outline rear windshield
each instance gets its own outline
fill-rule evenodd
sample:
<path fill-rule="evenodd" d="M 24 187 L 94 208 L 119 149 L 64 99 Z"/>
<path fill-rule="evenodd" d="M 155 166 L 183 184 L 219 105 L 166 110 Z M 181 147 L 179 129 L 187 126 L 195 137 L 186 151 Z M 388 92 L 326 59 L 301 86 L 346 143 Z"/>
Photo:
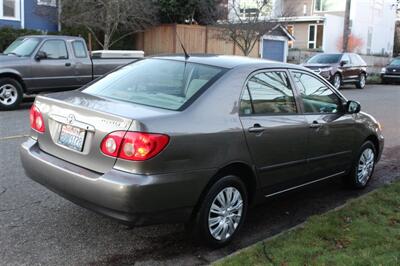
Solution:
<path fill-rule="evenodd" d="M 225 69 L 206 65 L 171 60 L 157 59 L 144 59 L 124 67 L 110 74 L 89 86 L 83 92 L 99 96 L 155 107 L 173 110 L 180 110 L 189 100 L 209 86 L 224 72 Z"/>
<path fill-rule="evenodd" d="M 314 56 L 307 61 L 307 63 L 328 64 L 332 64 L 337 63 L 339 62 L 342 56 L 342 54 L 319 54 Z"/>

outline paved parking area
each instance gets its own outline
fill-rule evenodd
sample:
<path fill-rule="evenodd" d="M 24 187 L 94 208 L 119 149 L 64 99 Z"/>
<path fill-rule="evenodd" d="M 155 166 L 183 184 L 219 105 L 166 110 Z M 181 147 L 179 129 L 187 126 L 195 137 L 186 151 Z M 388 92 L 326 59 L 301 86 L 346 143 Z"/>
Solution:
<path fill-rule="evenodd" d="M 322 213 L 366 192 L 346 190 L 336 181 L 318 185 L 270 200 L 264 204 L 255 207 L 250 210 L 247 221 L 240 236 L 231 246 L 218 250 L 211 250 L 193 245 L 183 229 L 183 225 L 167 225 L 153 226 L 130 229 L 114 221 L 81 208 L 63 199 L 27 178 L 22 170 L 18 152 L 19 146 L 24 140 L 29 132 L 28 112 L 31 103 L 28 101 L 21 110 L 0 113 L 0 265 L 38 265 L 155 265 L 159 264 L 190 265 L 206 264 L 246 246 L 294 226 L 306 220 L 311 215 Z M 374 178 L 369 186 L 368 191 L 400 178 L 400 86 L 389 86 L 371 85 L 362 90 L 350 88 L 341 90 L 348 98 L 360 101 L 363 109 L 376 117 L 383 126 L 386 139 L 386 146 L 382 160 L 377 166 Z"/>

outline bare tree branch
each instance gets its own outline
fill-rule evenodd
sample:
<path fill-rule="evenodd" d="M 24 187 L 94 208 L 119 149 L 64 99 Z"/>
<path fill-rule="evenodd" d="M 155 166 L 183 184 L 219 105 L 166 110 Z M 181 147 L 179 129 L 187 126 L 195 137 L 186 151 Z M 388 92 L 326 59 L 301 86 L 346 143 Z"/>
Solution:
<path fill-rule="evenodd" d="M 62 23 L 68 26 L 84 26 L 94 37 L 96 41 L 106 50 L 119 41 L 128 36 L 134 33 L 142 31 L 149 27 L 158 23 L 157 15 L 158 13 L 157 7 L 152 0 L 82 0 L 78 1 L 74 0 L 62 0 L 62 6 L 61 19 Z M 124 33 L 120 36 L 117 36 L 119 33 Z"/>

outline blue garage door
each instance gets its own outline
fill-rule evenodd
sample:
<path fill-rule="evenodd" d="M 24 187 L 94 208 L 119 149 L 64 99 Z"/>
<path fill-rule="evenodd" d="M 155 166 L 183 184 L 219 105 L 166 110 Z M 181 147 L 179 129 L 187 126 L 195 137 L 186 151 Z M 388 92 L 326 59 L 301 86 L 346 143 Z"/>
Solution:
<path fill-rule="evenodd" d="M 284 47 L 285 43 L 284 41 L 272 40 L 264 39 L 263 42 L 263 58 L 266 59 L 278 61 L 283 62 L 284 60 L 284 51 L 285 51 Z"/>

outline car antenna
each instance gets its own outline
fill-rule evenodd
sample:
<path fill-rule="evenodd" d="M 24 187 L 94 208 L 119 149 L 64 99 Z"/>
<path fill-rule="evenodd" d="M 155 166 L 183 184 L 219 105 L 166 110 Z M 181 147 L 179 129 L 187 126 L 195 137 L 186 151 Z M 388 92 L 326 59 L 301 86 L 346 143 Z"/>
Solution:
<path fill-rule="evenodd" d="M 175 27 L 175 32 L 179 42 L 183 51 L 185 56 L 185 60 L 187 60 L 191 57 L 190 56 L 187 52 L 179 35 Z M 169 19 L 172 22 L 170 23 L 174 23 L 174 22 L 171 17 L 169 13 L 167 13 L 167 15 Z"/>
<path fill-rule="evenodd" d="M 190 56 L 187 52 L 182 41 L 181 40 L 179 35 L 177 31 L 176 34 L 176 35 L 181 46 L 181 47 L 183 50 L 185 56 L 185 60 L 189 59 L 190 57 Z"/>

